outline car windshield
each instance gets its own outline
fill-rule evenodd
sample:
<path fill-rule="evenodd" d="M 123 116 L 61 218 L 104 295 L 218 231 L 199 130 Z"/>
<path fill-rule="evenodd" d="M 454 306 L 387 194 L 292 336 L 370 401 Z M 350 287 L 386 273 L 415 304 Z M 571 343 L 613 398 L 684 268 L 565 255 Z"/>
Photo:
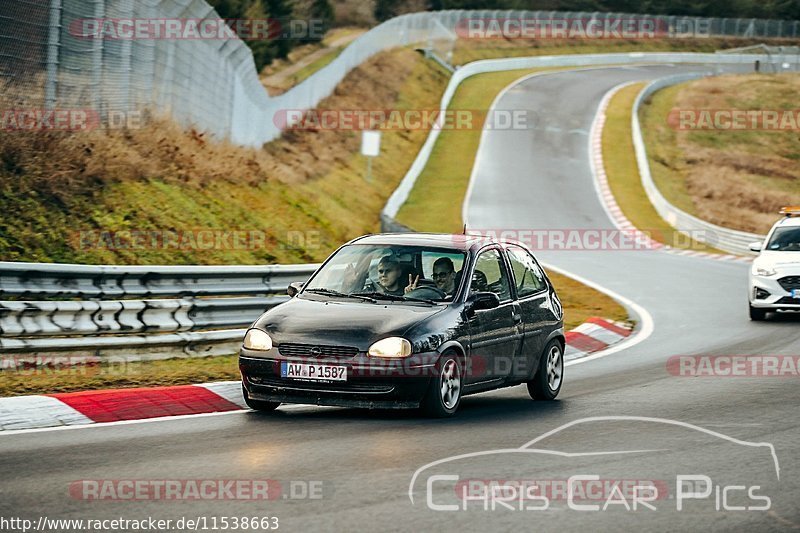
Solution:
<path fill-rule="evenodd" d="M 776 228 L 770 239 L 766 249 L 769 251 L 800 251 L 800 227 L 786 227 L 784 228 Z"/>
<path fill-rule="evenodd" d="M 306 285 L 303 290 L 303 294 L 318 294 L 334 297 L 356 298 L 363 301 L 434 302 L 447 302 L 454 298 L 466 256 L 464 252 L 456 249 L 410 246 L 352 244 L 341 248 Z"/>

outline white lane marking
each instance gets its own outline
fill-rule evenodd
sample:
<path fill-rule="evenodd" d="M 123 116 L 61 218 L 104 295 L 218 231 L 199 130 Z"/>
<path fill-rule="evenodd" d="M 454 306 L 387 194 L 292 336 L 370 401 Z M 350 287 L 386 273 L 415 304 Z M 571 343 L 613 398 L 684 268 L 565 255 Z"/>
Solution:
<path fill-rule="evenodd" d="M 2 442 L 2 437 L 7 436 L 30 433 L 37 433 L 53 431 L 73 430 L 108 427 L 160 422 L 180 420 L 204 417 L 212 417 L 255 412 L 249 409 L 227 411 L 208 413 L 199 413 L 150 418 L 146 419 L 115 421 L 111 422 L 95 423 L 90 422 L 77 425 L 73 425 L 35 428 L 0 431 L 0 442 Z M 324 406 L 320 406 L 301 404 L 289 404 L 281 405 L 277 410 L 284 411 L 288 410 L 319 409 L 324 408 Z"/>
<path fill-rule="evenodd" d="M 633 301 L 595 282 L 561 268 L 548 263 L 540 262 L 545 269 L 549 269 L 571 278 L 611 297 L 629 308 L 640 321 L 633 333 L 622 341 L 607 348 L 582 358 L 565 362 L 565 366 L 571 366 L 602 358 L 607 356 L 630 348 L 642 342 L 652 335 L 655 329 L 654 321 L 651 315 L 645 308 Z"/>

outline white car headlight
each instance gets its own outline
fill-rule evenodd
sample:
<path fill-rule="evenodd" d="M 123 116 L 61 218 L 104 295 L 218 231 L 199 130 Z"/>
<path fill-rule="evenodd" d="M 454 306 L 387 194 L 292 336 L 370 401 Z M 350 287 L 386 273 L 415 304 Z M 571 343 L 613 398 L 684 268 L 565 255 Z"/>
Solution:
<path fill-rule="evenodd" d="M 776 274 L 775 270 L 768 267 L 764 268 L 765 267 L 754 267 L 753 270 L 753 274 L 759 276 L 771 276 Z"/>
<path fill-rule="evenodd" d="M 244 348 L 252 350 L 267 351 L 273 348 L 272 338 L 265 332 L 259 329 L 252 328 L 248 330 L 245 336 L 243 344 Z"/>
<path fill-rule="evenodd" d="M 369 348 L 368 353 L 370 356 L 379 357 L 406 357 L 411 355 L 411 343 L 406 339 L 398 337 L 389 337 L 376 342 Z"/>

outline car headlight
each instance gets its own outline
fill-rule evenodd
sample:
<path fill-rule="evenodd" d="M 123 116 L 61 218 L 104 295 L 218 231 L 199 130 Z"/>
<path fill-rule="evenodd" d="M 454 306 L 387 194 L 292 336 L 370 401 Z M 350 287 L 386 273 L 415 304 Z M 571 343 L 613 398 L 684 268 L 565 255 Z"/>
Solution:
<path fill-rule="evenodd" d="M 753 270 L 754 275 L 761 276 L 771 276 L 776 274 L 776 271 L 774 269 L 761 267 L 754 267 Z"/>
<path fill-rule="evenodd" d="M 243 343 L 244 348 L 252 350 L 267 351 L 272 349 L 273 345 L 271 337 L 265 332 L 259 329 L 252 328 L 248 330 L 245 336 Z"/>
<path fill-rule="evenodd" d="M 398 337 L 389 337 L 376 342 L 370 346 L 368 353 L 370 356 L 379 357 L 406 357 L 411 355 L 411 343 L 406 339 Z"/>

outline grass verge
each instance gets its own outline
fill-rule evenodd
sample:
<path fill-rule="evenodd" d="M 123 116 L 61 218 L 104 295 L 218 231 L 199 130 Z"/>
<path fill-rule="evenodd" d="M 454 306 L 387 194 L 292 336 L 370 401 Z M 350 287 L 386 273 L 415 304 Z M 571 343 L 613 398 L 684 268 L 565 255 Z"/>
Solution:
<path fill-rule="evenodd" d="M 398 222 L 420 231 L 461 233 L 463 225 L 461 211 L 476 153 L 480 142 L 481 129 L 464 130 L 443 130 L 438 138 L 426 167 L 418 179 L 407 201 L 398 213 Z M 552 282 L 557 287 L 565 312 L 565 328 L 570 329 L 576 327 L 592 316 L 599 316 L 618 321 L 625 321 L 629 319 L 626 309 L 610 297 L 572 279 L 554 272 L 548 272 Z M 560 69 L 529 69 L 476 75 L 464 81 L 454 95 L 450 109 L 488 110 L 499 92 L 514 81 L 529 74 Z"/>
<path fill-rule="evenodd" d="M 497 39 L 479 40 L 461 39 L 457 41 L 453 51 L 453 64 L 460 65 L 482 59 L 509 57 L 578 54 L 643 52 L 697 52 L 712 53 L 718 50 L 761 44 L 759 39 L 733 38 L 688 38 L 682 39 L 543 39 L 528 40 L 522 39 L 505 40 Z M 770 42 L 776 46 L 783 45 L 797 45 L 797 40 L 784 39 Z"/>
<path fill-rule="evenodd" d="M 766 233 L 778 217 L 780 206 L 800 203 L 800 182 L 797 171 L 800 160 L 800 139 L 796 109 L 797 95 L 800 90 L 800 73 L 729 75 L 702 79 L 671 87 L 658 92 L 642 107 L 640 116 L 654 180 L 664 196 L 677 207 L 702 219 L 721 226 L 757 233 Z M 787 127 L 762 130 L 749 128 L 739 129 L 716 127 L 712 121 L 705 122 L 709 129 L 691 129 L 692 121 L 686 129 L 678 129 L 675 121 L 667 121 L 669 114 L 678 110 L 690 111 L 698 116 L 705 111 L 707 117 L 711 117 L 710 111 L 759 110 L 781 113 Z"/>
<path fill-rule="evenodd" d="M 95 365 L 81 365 L 63 368 L 7 369 L 0 372 L 0 396 L 9 396 L 31 394 L 45 394 L 116 388 L 128 388 L 178 385 L 240 379 L 236 355 L 203 358 L 177 359 L 154 361 L 102 363 Z"/>
<path fill-rule="evenodd" d="M 462 231 L 461 211 L 482 132 L 480 128 L 468 129 L 445 129 L 440 134 L 425 168 L 418 178 L 406 202 L 399 211 L 397 217 L 398 222 L 420 231 L 458 233 Z M 549 69 L 528 69 L 475 75 L 462 82 L 452 99 L 449 109 L 487 111 L 497 94 L 505 87 L 517 79 L 536 72 L 542 72 Z M 453 157 L 457 153 L 462 157 Z"/>
<path fill-rule="evenodd" d="M 333 49 L 303 68 L 291 76 L 292 81 L 292 85 L 297 85 L 309 77 L 329 64 L 339 56 L 345 48 L 339 47 Z"/>
<path fill-rule="evenodd" d="M 714 253 L 725 253 L 704 244 L 689 239 L 678 232 L 659 215 L 649 200 L 642 185 L 633 145 L 631 125 L 633 103 L 646 84 L 637 83 L 622 89 L 614 95 L 609 104 L 602 136 L 603 161 L 609 185 L 617 203 L 625 215 L 635 227 L 647 233 L 655 240 L 676 248 L 689 248 L 693 250 Z"/>

